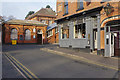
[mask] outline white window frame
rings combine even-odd
[[[86,39],[86,26],[85,26],[85,38],[75,38],[75,35],[76,35],[75,28],[76,26],[78,26],[78,25],[74,25],[74,39]],[[80,24],[79,24],[80,25]],[[81,33],[81,32],[80,32]],[[82,35],[81,35],[82,36]]]

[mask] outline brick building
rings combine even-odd
[[[35,13],[27,17],[26,20],[34,20],[39,21],[48,25],[52,25],[50,24],[54,23],[54,21],[56,18],[56,12],[55,12],[50,8],[43,8],[41,9]]]
[[[58,43],[58,36],[59,38],[58,33],[55,32],[56,29],[57,31],[57,25],[55,25],[54,21],[56,18],[56,12],[54,11],[50,8],[43,8],[41,9],[34,14],[27,17],[26,20],[35,20],[43,23],[48,25],[48,26],[47,30],[48,28],[50,29],[46,32],[49,34],[46,34],[50,36],[47,36],[47,39],[48,43]]]
[[[46,33],[47,25],[39,22],[38,21],[24,20],[10,20],[4,23],[3,24],[3,30],[2,28],[3,34],[3,43],[12,43],[12,40],[17,40],[18,45],[20,43],[35,43],[42,44],[47,43],[47,41],[46,43],[47,39]]]
[[[47,42],[50,43],[58,43],[59,41],[59,36],[58,27],[56,23],[54,23],[50,25],[47,27]]]
[[[90,49],[90,53],[93,52],[98,52],[95,54],[103,55],[106,57],[114,56],[118,56],[119,55],[120,45],[120,22],[119,24],[120,20],[119,7],[120,7],[119,2],[114,2],[114,0],[109,0],[104,2],[104,0],[99,0],[99,2],[94,2],[94,0],[89,0],[89,2],[86,0],[76,0],[72,1],[66,0],[57,0],[57,17],[56,21],[58,25],[59,33],[59,41],[60,47],[66,47],[79,48],[83,48]]]

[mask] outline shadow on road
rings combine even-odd
[[[10,45],[6,44],[8,45],[4,44],[2,46],[2,51],[5,52],[14,51],[21,50],[25,50],[38,49],[46,47],[50,47],[53,46],[51,47],[56,46],[58,45],[45,44],[43,45],[33,44],[26,44],[14,45]]]

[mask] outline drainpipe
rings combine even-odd
[[[100,55],[101,53],[101,45],[100,34],[101,30],[100,29],[100,14],[97,14],[97,54]]]

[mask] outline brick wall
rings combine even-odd
[[[42,30],[43,34],[42,34],[44,38],[43,42],[44,41],[43,43],[47,43],[46,40],[47,42],[46,37],[46,30],[47,26],[29,26],[25,25],[27,26],[19,25],[5,24],[4,26],[5,30],[4,28],[5,31],[2,31],[5,33],[3,34],[5,38],[4,40],[6,40],[3,42],[7,43],[11,43],[13,41],[10,39],[11,29],[15,28],[16,30],[17,28],[18,34],[17,44],[18,43],[37,43],[37,31],[40,29]],[[25,40],[25,36],[24,38],[23,36],[24,40],[20,40],[20,35],[26,36],[25,35],[25,30],[28,29],[31,31],[31,40]],[[36,30],[36,32],[33,32],[34,27]],[[35,35],[36,37],[34,40],[33,35]]]

